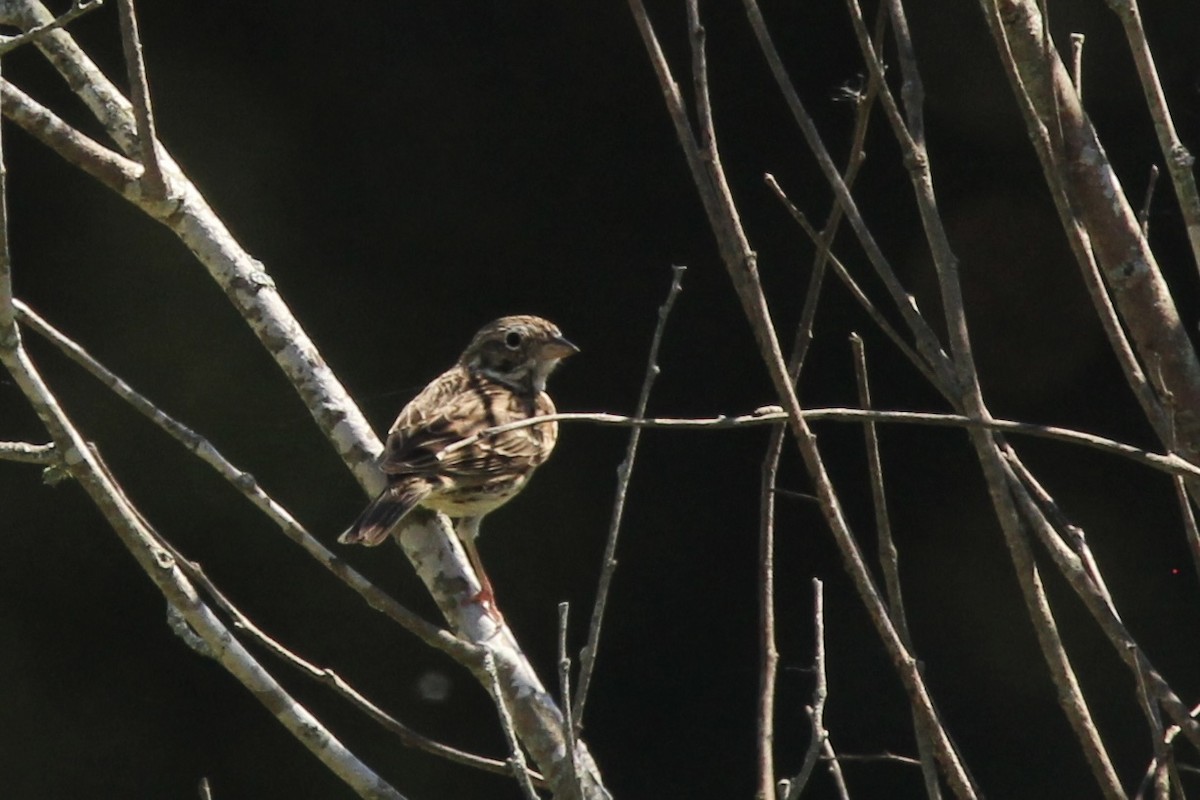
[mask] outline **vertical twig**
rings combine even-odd
[[[213,800],[213,795],[211,789],[210,783],[207,777],[202,777],[199,783],[198,789],[200,800]]]
[[[157,149],[157,136],[137,19],[134,7],[134,0],[118,0],[118,6],[124,56],[130,88],[130,94],[137,133],[140,161],[144,170],[141,181],[143,187],[151,199],[160,200],[166,198],[166,185]]]
[[[16,324],[7,221],[7,171],[3,139],[0,138],[0,351],[19,346],[19,332]],[[0,137],[4,126],[0,124]]]
[[[566,745],[565,761],[567,761],[572,790],[577,798],[581,793],[578,775],[574,718],[572,713],[570,683],[571,660],[568,653],[567,640],[569,617],[569,602],[559,602],[558,607],[558,630],[557,647],[560,688],[560,700],[563,716],[563,734]]]
[[[761,469],[759,550],[760,674],[758,715],[758,746],[759,798],[773,800],[775,771],[773,754],[775,690],[779,658],[776,642],[774,596],[775,500],[778,467],[787,428],[782,425],[772,428]],[[814,239],[817,248],[788,367],[789,378],[794,385],[798,382],[813,335],[816,314],[825,271],[832,260],[839,269],[831,250],[843,217],[842,207],[835,203],[819,236]],[[847,187],[852,187],[865,158],[864,146],[872,108],[878,94],[879,82],[871,78],[862,96],[858,97],[848,162],[842,177]],[[875,33],[877,40],[882,37],[887,17],[882,5],[877,15]],[[770,188],[780,197],[783,193],[772,175],[768,174],[763,177]],[[918,357],[914,362],[924,366]],[[790,210],[799,213],[792,205]]]
[[[892,533],[885,492],[877,429],[874,423],[869,421],[863,425],[879,544],[879,555],[891,617],[899,635],[907,647],[913,649],[904,606],[898,564],[898,553]],[[931,740],[918,715],[913,711],[913,723],[927,795],[932,800],[938,800],[941,796]],[[853,352],[860,407],[868,410],[873,407],[863,339],[855,332],[850,338]]]
[[[1070,35],[1071,49],[1072,77],[1072,82],[1078,95],[1082,101],[1082,64],[1083,50],[1086,36],[1081,33],[1073,33]]]
[[[795,777],[783,782],[785,800],[796,800],[808,784],[816,765],[821,759],[822,752],[828,757],[828,768],[842,798],[848,798],[848,793],[840,767],[829,739],[829,733],[824,725],[823,716],[828,696],[828,682],[825,643],[825,630],[823,584],[819,578],[813,578],[814,608],[814,658],[813,663],[814,685],[812,704],[805,708],[811,727],[811,737],[801,769]]]
[[[1151,207],[1154,193],[1160,173],[1159,169],[1157,165],[1151,165],[1150,174],[1142,206],[1138,216],[1141,230],[1143,237],[1148,237],[1149,231],[1149,223]]]
[[[497,670],[495,656],[490,648],[484,647],[483,668],[489,679],[490,684],[489,689],[496,707],[502,731],[509,749],[509,763],[511,771],[526,800],[539,800],[536,790],[531,781],[523,752],[514,727],[514,722],[506,701]]]
[[[591,617],[587,642],[582,651],[579,684],[574,695],[573,714],[577,731],[583,727],[583,715],[597,655],[603,617],[609,592],[617,564],[615,556],[628,487],[630,482],[640,436],[640,428],[634,427],[631,432],[624,459],[618,469],[618,481],[597,591]],[[681,281],[687,266],[672,266],[672,279],[666,299],[658,312],[658,319],[649,350],[647,366],[634,416],[637,420],[644,417],[653,383],[659,373],[658,354],[669,314],[681,289]]]
[[[1169,800],[1171,792],[1171,773],[1173,761],[1171,748],[1166,744],[1164,728],[1157,704],[1150,695],[1143,672],[1137,670],[1137,689],[1138,699],[1149,724],[1154,751],[1152,784],[1155,792],[1155,800]]]
[[[776,478],[786,427],[779,425],[773,427],[761,470],[758,567],[759,571],[759,639],[760,661],[759,693],[757,715],[758,781],[757,800],[775,800],[774,729],[775,691],[779,657],[776,640],[774,589],[775,571],[774,559]]]

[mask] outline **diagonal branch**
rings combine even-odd
[[[380,611],[425,642],[469,667],[478,667],[479,654],[457,637],[432,625],[393,599],[331,552],[305,529],[291,514],[264,491],[253,476],[234,465],[212,443],[158,407],[18,299],[14,304],[19,321],[50,342],[119,397],[215,470],[274,522],[286,536],[301,547],[318,562],[363,597],[371,607]]]
[[[155,143],[166,186],[164,195],[156,198],[143,191],[138,167],[122,172],[114,169],[115,158],[87,159],[79,165],[175,234],[207,270],[290,381],[321,430],[364,488],[373,494],[384,487],[374,461],[383,446],[278,291],[264,265],[245,251],[160,142]],[[127,155],[138,153],[138,136],[132,105],[64,30],[51,30],[37,40],[37,44]],[[53,16],[36,0],[13,0],[8,9],[15,23],[27,29],[48,22]],[[12,116],[7,105],[11,87],[5,86],[5,116]],[[106,171],[98,176],[98,166]],[[65,149],[72,143],[60,142]]]

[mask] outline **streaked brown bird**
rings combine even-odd
[[[433,381],[403,408],[390,430],[381,465],[389,484],[337,541],[375,546],[386,540],[410,511],[419,506],[443,513],[459,521],[455,528],[482,586],[477,600],[494,608],[494,595],[475,546],[481,518],[520,493],[537,467],[546,461],[557,443],[558,423],[546,422],[465,441],[489,428],[555,412],[555,407],[545,390],[546,380],[561,360],[579,351],[553,323],[535,316],[506,316],[481,328],[454,366]]]

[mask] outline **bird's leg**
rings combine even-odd
[[[470,563],[480,583],[480,591],[469,600],[480,603],[488,614],[498,621],[504,620],[495,604],[495,598],[491,583],[485,571],[475,543],[479,529],[480,517],[464,518],[458,527],[458,535],[463,544]]]

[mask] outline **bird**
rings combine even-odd
[[[403,407],[389,431],[380,464],[388,485],[338,538],[339,543],[376,546],[386,541],[410,512],[419,507],[440,512],[457,521],[455,530],[479,579],[481,591],[471,599],[494,613],[494,594],[475,545],[482,518],[515,497],[528,482],[534,471],[550,457],[558,438],[558,422],[548,421],[483,436],[479,435],[490,428],[556,412],[555,405],[545,390],[547,379],[562,360],[579,352],[554,323],[533,315],[504,316],[480,328],[454,365],[435,379]]]

